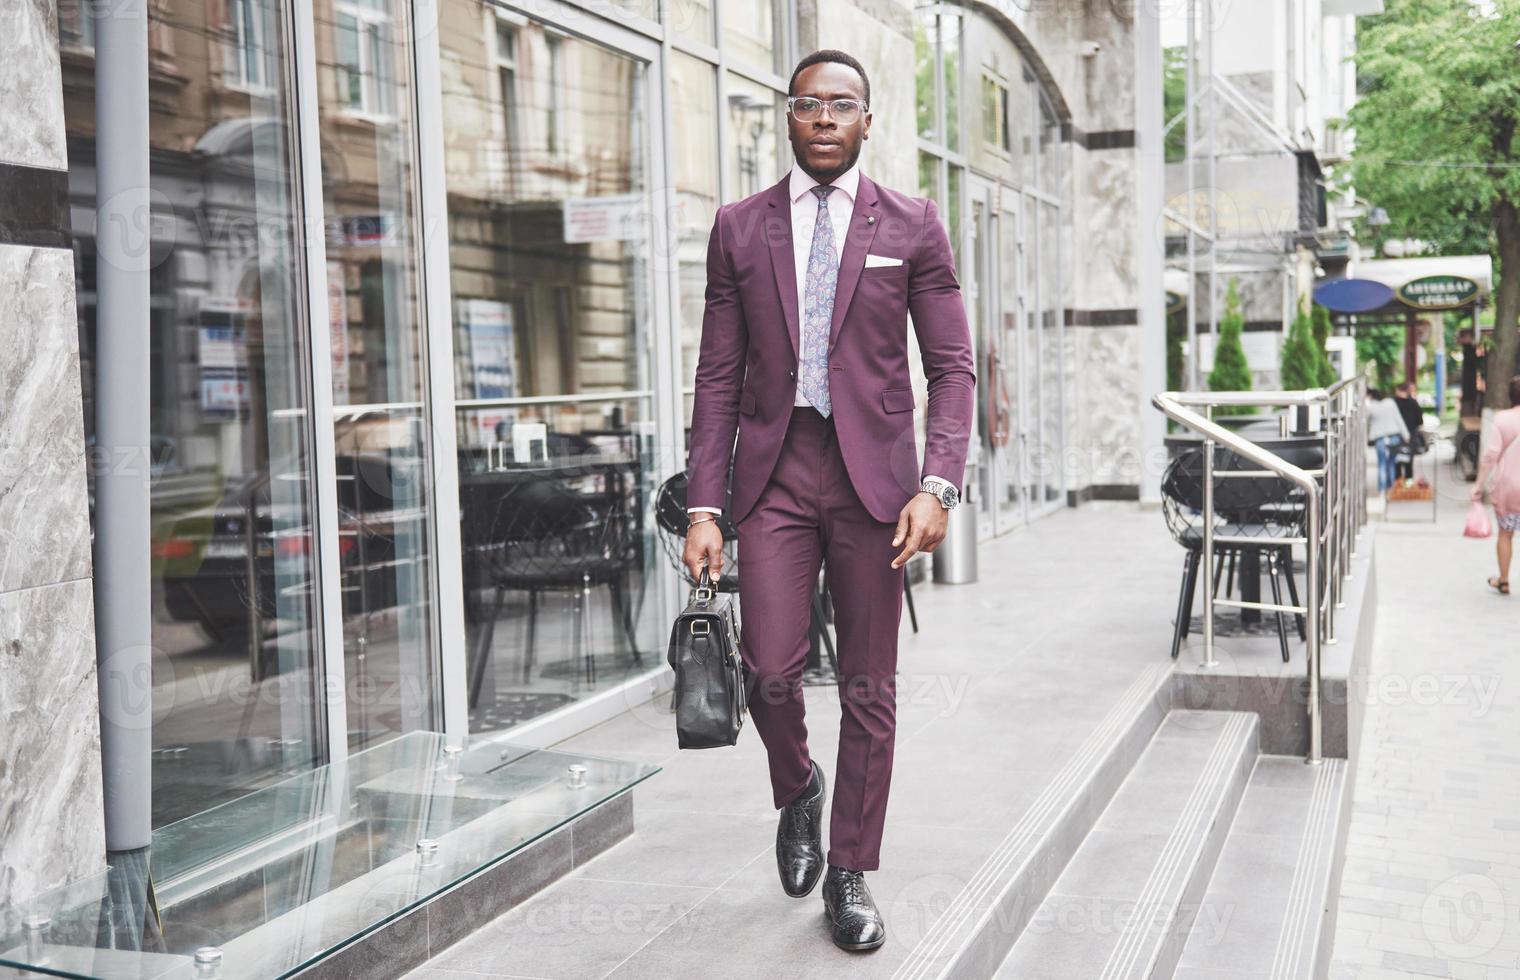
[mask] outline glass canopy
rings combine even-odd
[[[289,976],[410,911],[462,880],[521,849],[658,771],[656,767],[568,753],[485,743],[460,752],[434,733],[414,732],[164,827],[155,834],[149,866],[155,887],[150,897],[142,870],[121,859],[106,871],[0,911],[0,964],[52,976],[132,980],[151,978],[268,978]]]

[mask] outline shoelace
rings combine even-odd
[[[840,886],[842,903],[846,905],[866,905],[863,872],[845,872],[840,877]]]
[[[808,811],[807,801],[800,800],[786,807],[788,824],[787,835],[787,840],[811,840],[811,817]]]

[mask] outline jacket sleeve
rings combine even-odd
[[[695,383],[688,462],[688,508],[723,508],[738,422],[738,409],[744,376],[747,345],[747,330],[731,259],[724,244],[723,229],[726,208],[718,209],[708,247],[705,307]]]
[[[913,263],[908,289],[908,306],[919,345],[928,387],[925,454],[921,475],[934,475],[962,486],[974,411],[975,365],[969,329],[950,244],[935,204],[927,201],[918,255]]]

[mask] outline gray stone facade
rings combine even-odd
[[[13,224],[11,212],[35,213],[18,191],[0,192],[0,228],[16,234],[0,242],[0,460],[0,798],[0,907],[104,868],[102,792],[91,570],[91,544],[72,251],[20,241],[37,228]],[[0,162],[12,175],[12,187],[30,186],[27,174],[36,170],[44,184],[67,167],[55,10],[50,0],[26,0],[0,13]]]

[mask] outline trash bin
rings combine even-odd
[[[951,510],[948,516],[947,532],[945,538],[933,554],[933,581],[943,584],[969,584],[977,581],[977,507],[968,500]]]

